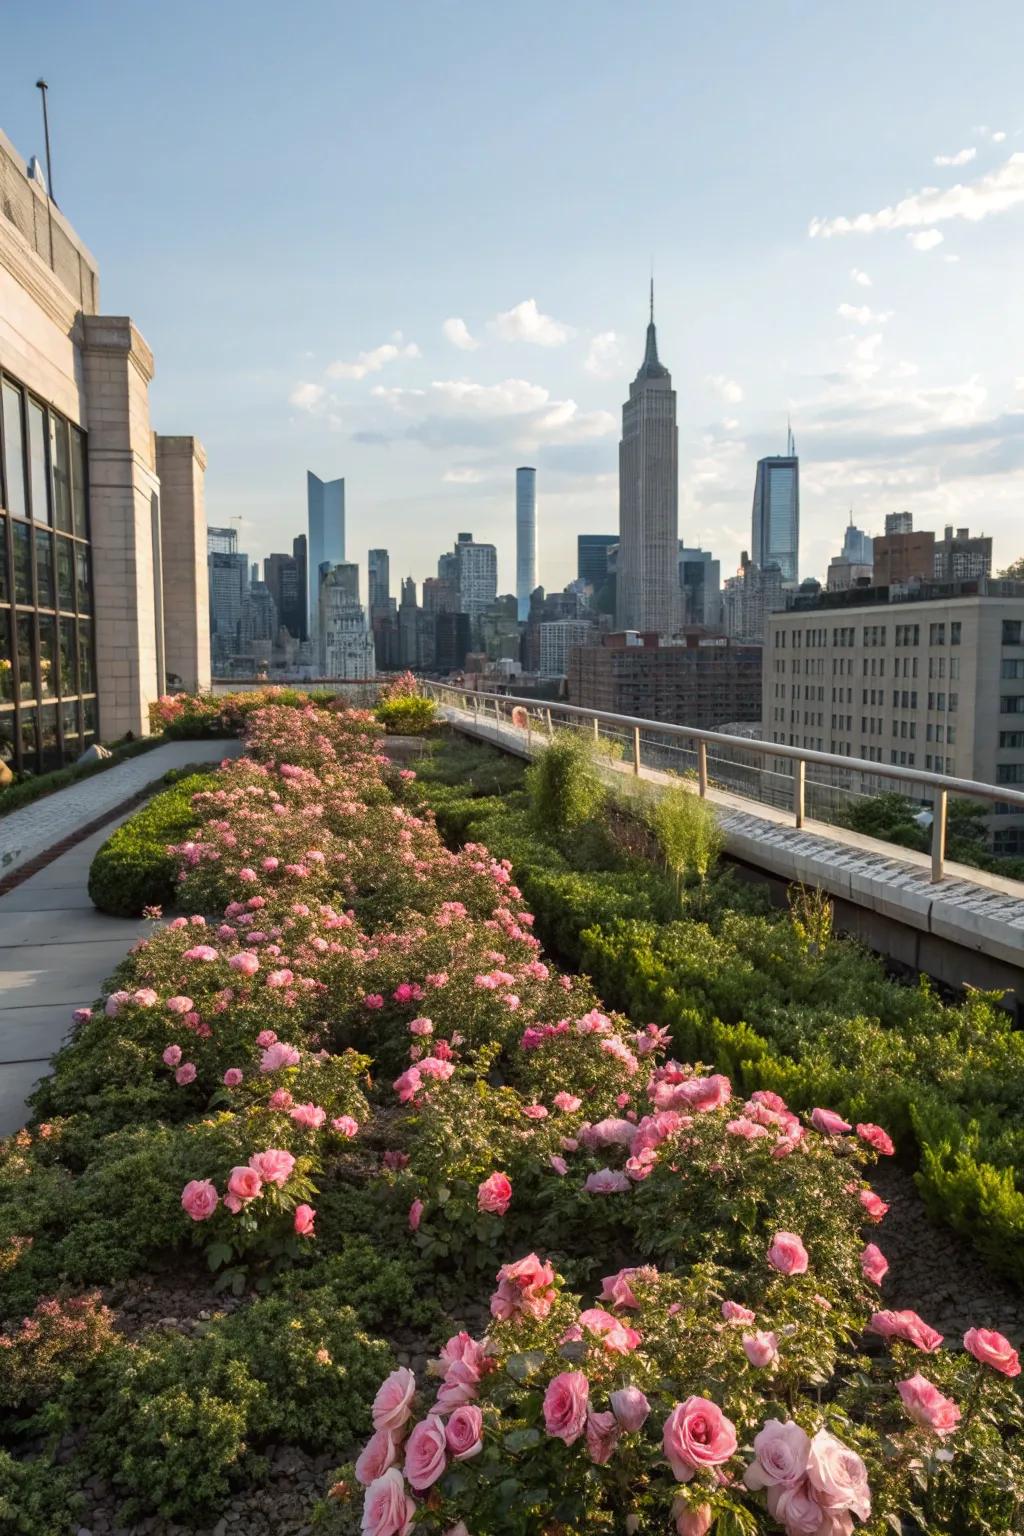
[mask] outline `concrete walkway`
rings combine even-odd
[[[218,762],[224,757],[239,755],[241,743],[230,739],[170,742],[71,785],[0,819],[0,880],[8,876],[92,822],[111,813],[160,780],[168,770],[192,764]]]

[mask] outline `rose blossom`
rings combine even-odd
[[[794,1421],[781,1421],[773,1418],[766,1421],[753,1442],[756,1459],[746,1469],[743,1476],[744,1485],[753,1490],[776,1487],[791,1487],[800,1482],[806,1470],[810,1448],[810,1441],[804,1430]]]
[[[545,1426],[549,1435],[559,1438],[569,1447],[585,1432],[589,1394],[588,1378],[582,1372],[562,1372],[550,1382],[544,1396],[543,1407]]]
[[[588,1175],[584,1185],[585,1192],[604,1194],[627,1192],[631,1187],[629,1179],[624,1173],[606,1168]]]
[[[548,1315],[555,1299],[554,1270],[549,1262],[541,1262],[534,1252],[521,1259],[501,1267],[497,1274],[498,1287],[490,1301],[490,1311],[498,1320],[506,1321],[520,1313],[539,1320]]]
[[[638,1309],[640,1304],[630,1283],[633,1276],[644,1273],[642,1269],[634,1268],[622,1268],[614,1275],[604,1277],[598,1299],[626,1309]]]
[[[190,1084],[196,1079],[197,1074],[197,1070],[194,1063],[190,1062],[185,1062],[179,1066],[175,1072],[175,1080],[178,1085],[183,1086]]]
[[[776,1270],[785,1275],[793,1275],[805,1273],[808,1267],[808,1256],[801,1238],[793,1233],[781,1231],[776,1233],[768,1252],[768,1261]]]
[[[783,1525],[787,1536],[820,1536],[850,1536],[853,1521],[848,1518],[839,1527],[819,1502],[812,1487],[805,1479],[796,1485],[783,1487],[769,1487],[767,1497],[769,1512],[776,1521]],[[837,1519],[844,1511],[836,1511]]]
[[[558,1110],[568,1113],[574,1112],[580,1108],[582,1104],[581,1099],[565,1091],[560,1091],[554,1095],[552,1102]]]
[[[602,1340],[605,1348],[609,1353],[625,1354],[630,1352],[641,1343],[641,1335],[618,1318],[601,1308],[592,1308],[581,1311],[578,1321],[579,1327],[595,1335]]]
[[[711,1506],[705,1504],[697,1507],[687,1506],[678,1495],[673,1501],[670,1514],[674,1520],[677,1536],[706,1536],[716,1518]]]
[[[443,1475],[447,1462],[447,1442],[445,1424],[440,1417],[430,1414],[413,1428],[406,1445],[404,1466],[403,1470],[406,1478],[415,1491],[422,1493],[429,1488]]]
[[[229,961],[229,967],[251,977],[259,970],[260,961],[258,955],[249,951],[240,951],[231,957]]]
[[[426,1036],[432,1034],[433,1030],[433,1023],[429,1018],[421,1017],[410,1021],[408,1028],[411,1033],[418,1036]]]
[[[252,1166],[236,1166],[231,1171],[228,1181],[228,1192],[236,1200],[243,1204],[259,1196],[262,1190],[263,1182],[259,1173]]]
[[[874,1243],[869,1243],[864,1248],[860,1257],[862,1272],[867,1279],[880,1286],[890,1266],[881,1251]]]
[[[480,1371],[478,1367],[464,1360],[452,1360],[446,1371],[444,1380],[438,1391],[434,1411],[439,1414],[450,1413],[455,1409],[473,1402],[478,1394]]]
[[[1021,1372],[1017,1352],[1003,1335],[993,1330],[972,1328],[964,1336],[964,1347],[976,1360],[1009,1377],[1015,1377]]]
[[[651,1411],[649,1401],[641,1390],[633,1386],[626,1386],[612,1393],[610,1397],[611,1406],[616,1419],[623,1430],[628,1433],[640,1429]]]
[[[260,1031],[256,1038],[256,1043],[261,1049],[265,1049],[270,1046],[276,1043],[278,1037],[275,1031],[268,1029]]]
[[[927,1353],[934,1353],[941,1345],[943,1336],[924,1322],[917,1313],[911,1310],[896,1311],[884,1310],[874,1314],[867,1325],[869,1330],[887,1338],[897,1338],[909,1343]]]
[[[750,1324],[755,1321],[756,1314],[751,1310],[731,1300],[726,1300],[722,1302],[721,1313],[724,1320],[729,1323]]]
[[[604,1465],[610,1460],[620,1435],[619,1425],[614,1412],[596,1412],[592,1410],[588,1412],[586,1423],[586,1441],[588,1453],[592,1462],[597,1465]]]
[[[192,999],[182,995],[178,995],[168,999],[166,1004],[167,1010],[175,1014],[184,1014],[192,1011],[194,1005]]]
[[[568,1165],[563,1157],[557,1154],[549,1154],[549,1161],[550,1165],[559,1176],[565,1176],[568,1172]]]
[[[203,1221],[212,1216],[219,1202],[219,1197],[211,1180],[191,1180],[184,1187],[181,1197],[181,1205],[193,1221]]]
[[[269,1073],[284,1067],[297,1066],[301,1058],[300,1053],[295,1047],[285,1042],[276,1041],[263,1051],[260,1063],[260,1072]]]
[[[352,1139],[357,1135],[359,1128],[358,1122],[351,1115],[341,1115],[331,1120],[331,1128],[338,1134],[348,1139]]]
[[[370,1484],[366,1491],[362,1519],[362,1536],[406,1536],[411,1531],[416,1506],[411,1497],[406,1493],[404,1479],[397,1466],[393,1466]]]
[[[225,1071],[223,1079],[224,1084],[228,1087],[237,1087],[243,1080],[243,1072],[238,1068],[232,1067]]]
[[[893,1142],[887,1133],[880,1127],[871,1123],[857,1123],[856,1128],[857,1135],[881,1154],[888,1156],[893,1155],[895,1150]]]
[[[264,1182],[284,1186],[294,1169],[295,1159],[291,1153],[282,1149],[271,1148],[255,1154],[249,1159],[249,1165]]]
[[[286,1089],[282,1087],[274,1090],[268,1100],[268,1107],[273,1110],[280,1109],[289,1109],[294,1102],[291,1093]]]
[[[778,1357],[778,1339],[775,1332],[756,1331],[755,1333],[743,1335],[742,1340],[743,1349],[751,1365],[758,1367],[764,1367],[774,1362]]]
[[[888,1204],[881,1199],[875,1192],[869,1189],[859,1191],[859,1201],[868,1216],[876,1222],[880,1222],[887,1213],[889,1208]]]
[[[388,1430],[377,1430],[371,1436],[355,1463],[355,1475],[358,1482],[364,1486],[368,1486],[395,1464],[397,1457],[396,1441]]]
[[[182,1050],[180,1046],[176,1044],[170,1044],[164,1051],[162,1055],[163,1062],[169,1067],[175,1067],[180,1063],[182,1056]]]
[[[218,951],[210,945],[198,945],[186,951],[182,958],[187,961],[194,961],[211,962],[218,959]]]
[[[455,1461],[463,1461],[478,1455],[482,1447],[482,1413],[479,1407],[470,1404],[457,1407],[451,1414],[447,1422],[446,1431],[447,1448]]]
[[[315,1236],[314,1228],[315,1210],[306,1203],[301,1203],[295,1208],[294,1217],[294,1230],[297,1236],[310,1237]]]
[[[414,1232],[419,1228],[424,1208],[424,1203],[418,1198],[413,1200],[410,1206],[408,1216],[408,1224],[410,1229]]]
[[[912,1420],[920,1426],[933,1430],[940,1435],[948,1434],[956,1428],[961,1418],[961,1411],[953,1400],[944,1396],[932,1383],[918,1373],[896,1385],[904,1407]]]
[[[812,1124],[821,1134],[835,1135],[849,1132],[853,1127],[832,1110],[821,1108],[816,1108],[812,1111],[811,1120]]]
[[[416,1389],[415,1376],[407,1367],[399,1367],[390,1373],[378,1390],[372,1406],[372,1421],[375,1429],[384,1429],[393,1433],[404,1426],[411,1414],[411,1405]]]
[[[477,1207],[480,1212],[488,1212],[503,1216],[508,1209],[512,1196],[512,1184],[505,1174],[495,1171],[479,1185],[477,1193]]]
[[[865,1465],[859,1455],[845,1446],[832,1434],[823,1429],[818,1431],[811,1441],[807,1467],[807,1479],[817,1501],[826,1509],[849,1509],[863,1521],[870,1516],[871,1502]]]
[[[297,1123],[309,1129],[318,1129],[326,1122],[326,1112],[322,1107],[309,1103],[296,1105],[289,1110],[290,1118]]]
[[[734,1426],[714,1402],[692,1395],[683,1403],[676,1403],[666,1420],[663,1431],[663,1449],[678,1482],[688,1482],[698,1469],[722,1465],[735,1453],[738,1444]]]

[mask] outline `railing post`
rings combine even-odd
[[[802,759],[798,759],[794,761],[793,782],[793,808],[796,828],[802,827],[804,822],[805,806],[806,762]]]
[[[708,781],[707,774],[707,743],[700,739],[697,744],[698,774],[698,786],[700,798],[705,798],[707,794]]]
[[[593,731],[595,744],[599,743],[599,720],[595,715],[593,723]]]
[[[549,740],[553,738],[553,727],[552,714],[549,707],[545,712],[546,716],[547,732]]]
[[[635,726],[633,734],[633,767],[634,775],[639,776],[641,771],[641,745],[640,728]]]
[[[946,844],[948,797],[948,793],[945,788],[937,789],[934,805],[932,828],[931,861],[931,882],[940,883],[944,876],[944,864]]]

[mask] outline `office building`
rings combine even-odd
[[[516,470],[516,581],[517,615],[520,622],[525,622],[529,614],[530,596],[538,584],[537,554],[536,469],[531,467],[521,467]]]
[[[609,552],[618,544],[618,534],[580,534],[577,538],[577,572],[578,578],[589,584],[596,595],[605,584],[609,575]]]
[[[389,609],[390,601],[389,552],[385,549],[369,549],[368,554],[368,602],[371,614],[379,610],[384,611]]]
[[[726,580],[722,596],[724,632],[732,639],[760,645],[764,641],[766,617],[770,612],[785,608],[786,600],[781,569],[776,563],[763,569],[750,559],[747,551],[742,551],[740,566],[736,576]]]
[[[711,730],[727,723],[756,721],[760,718],[762,647],[740,644],[722,637],[688,634],[684,643],[664,644],[657,635],[628,632],[602,636],[599,644],[571,649],[568,665],[568,699],[574,705],[668,723],[684,724]]]
[[[851,509],[848,524],[844,533],[844,540],[840,558],[854,565],[871,565],[873,561],[873,538],[853,524],[853,514]]]
[[[942,541],[936,540],[934,551],[934,580],[943,582],[971,580],[991,576],[992,556],[992,539],[985,536],[971,536],[967,528],[955,529],[946,525]]]
[[[701,625],[713,630],[721,629],[722,623],[722,600],[719,562],[710,553],[699,548],[687,548],[680,542],[678,557],[679,581],[683,596],[683,622],[685,626]]]
[[[443,674],[464,670],[470,643],[470,621],[468,615],[450,610],[439,610],[435,616],[435,666],[437,671]]]
[[[43,773],[75,758],[95,741],[148,733],[148,707],[176,677],[184,687],[209,686],[210,674],[203,479],[206,456],[197,438],[155,435],[148,406],[154,356],[130,318],[101,314],[96,260],[5,137],[0,133],[0,759],[16,769]]]
[[[935,535],[930,531],[913,531],[912,514],[905,512],[886,515],[884,535],[873,539],[873,586],[886,588],[915,582],[932,581],[935,569]]]
[[[417,669],[422,665],[420,610],[418,606],[416,581],[411,577],[401,580],[401,597],[398,612],[399,663],[402,668]]]
[[[617,588],[617,621],[620,628],[642,630],[670,637],[680,626],[682,605],[677,566],[678,536],[678,431],[676,423],[676,396],[668,369],[658,359],[652,284],[650,316],[644,358],[622,411],[622,436],[619,448],[619,528]]]
[[[1024,783],[1024,583],[979,578],[968,583],[921,583],[911,592],[880,588],[797,599],[791,609],[768,615],[762,713],[766,739],[822,750],[885,765],[895,764],[1018,788]],[[997,810],[989,819],[995,852],[1024,853],[1024,816]],[[876,789],[895,787],[880,774]],[[914,798],[929,799],[923,788]]]
[[[208,527],[206,531],[206,546],[207,554],[213,553],[234,554],[238,553],[237,530],[233,528],[215,527]]]
[[[426,614],[435,615],[447,612],[456,612],[458,608],[458,595],[454,584],[449,580],[436,577],[428,577],[424,579],[422,587],[423,609]]]
[[[294,552],[298,539],[293,542],[293,554],[275,553],[264,559],[264,581],[274,602],[278,625],[286,630],[292,639],[301,641],[306,638],[308,632],[304,558],[305,538],[301,539],[302,551],[298,554]]]
[[[799,579],[799,464],[792,433],[788,431],[787,452],[785,456],[769,456],[758,461],[752,511],[751,560],[763,570],[775,564],[781,569],[783,583],[796,584]]]
[[[471,532],[459,532],[454,551],[455,588],[458,595],[458,609],[476,620],[495,602],[497,595],[497,553],[494,544],[475,543]],[[445,570],[441,570],[443,556],[438,569],[438,576],[448,580],[451,567],[445,560]]]
[[[324,677],[351,681],[364,680],[375,675],[376,668],[374,639],[367,627],[365,612],[358,600],[358,565],[340,563],[324,575],[319,588],[318,638],[320,667]]]
[[[569,654],[573,648],[591,644],[599,638],[599,633],[589,622],[582,620],[557,620],[550,622],[541,622],[538,627],[539,651],[539,675],[545,678],[561,678],[567,674]]]
[[[243,613],[250,582],[248,555],[237,550],[237,536],[233,530],[209,529],[208,534],[208,556],[209,632],[213,671],[224,671],[231,656],[243,649]]]
[[[309,633],[315,637],[319,606],[318,597],[322,578],[328,570],[345,561],[345,483],[343,477],[326,483],[307,470],[308,546],[308,584],[310,604]]]

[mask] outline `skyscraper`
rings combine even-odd
[[[652,280],[649,321],[644,360],[630,388],[629,400],[623,405],[623,428],[619,451],[619,539],[617,585],[617,623],[621,629],[632,629],[670,636],[680,627],[682,606],[678,574],[678,432],[676,422],[676,398],[669,371],[658,359],[654,317]]]
[[[609,550],[618,543],[618,534],[578,534],[577,539],[577,576],[591,586],[596,594],[607,581],[609,572],[608,559]]]
[[[796,583],[799,579],[799,464],[792,432],[787,430],[787,453],[783,456],[769,456],[758,461],[752,511],[752,561],[763,570],[774,564],[780,566],[784,583]]]
[[[326,571],[345,561],[345,483],[343,478],[325,483],[311,471],[307,471],[308,535],[308,594],[311,636],[316,635],[319,613],[319,593],[321,580]]]
[[[368,597],[370,611],[388,608],[390,596],[389,555],[387,549],[369,549],[368,554]]]
[[[537,586],[536,472],[533,467],[519,467],[516,472],[516,581],[517,615],[520,622],[525,622],[529,616],[530,595]]]
[[[496,548],[493,544],[477,543],[470,532],[460,532],[454,550],[459,611],[469,614],[472,619],[477,619],[494,604],[497,593],[497,559]],[[443,573],[439,562],[439,576],[447,574],[448,566]]]

